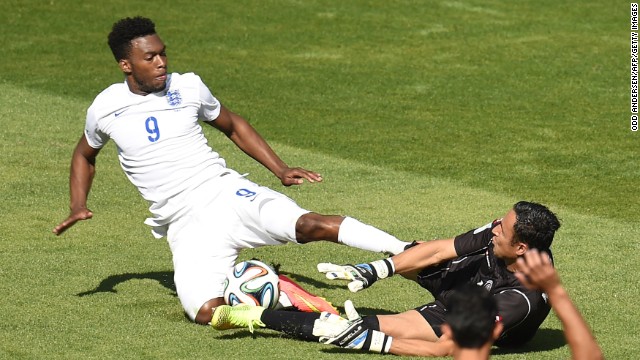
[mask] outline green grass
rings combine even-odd
[[[500,216],[519,198],[547,203],[564,221],[554,246],[557,264],[566,286],[610,359],[634,358],[638,351],[639,286],[635,276],[639,262],[638,138],[628,125],[628,3],[532,1],[249,1],[126,2],[5,0],[0,15],[0,64],[0,152],[0,213],[0,358],[192,359],[207,358],[378,358],[321,345],[296,341],[269,331],[238,331],[218,332],[186,321],[171,284],[171,258],[166,242],[154,240],[142,222],[147,215],[146,205],[121,172],[112,144],[102,152],[89,204],[96,216],[57,239],[50,231],[66,215],[68,170],[71,152],[82,131],[86,109],[99,90],[122,79],[105,42],[111,24],[120,17],[142,14],[153,18],[168,47],[171,70],[197,72],[227,106],[249,119],[288,163],[314,169],[325,175],[325,183],[285,189],[265,170],[253,162],[212,129],[206,129],[210,142],[238,172],[251,172],[251,179],[288,194],[304,207],[320,212],[351,215],[408,240],[452,236]],[[429,301],[431,296],[411,283],[393,278],[355,295],[314,272],[319,261],[348,262],[378,259],[379,255],[324,243],[244,251],[242,257],[257,256],[276,263],[304,286],[338,304],[350,297],[365,313],[402,311]],[[496,352],[495,359],[568,359],[558,320],[552,314],[533,341],[519,353]]]

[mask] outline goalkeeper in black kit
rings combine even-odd
[[[330,279],[341,279],[349,281],[348,288],[353,292],[367,288],[377,281],[398,274],[419,284],[433,295],[434,301],[403,313],[360,317],[350,300],[345,303],[346,318],[327,313],[302,313],[274,310],[248,306],[218,306],[210,324],[218,330],[245,327],[253,331],[254,327],[264,327],[285,333],[300,339],[315,341],[365,351],[420,356],[445,356],[453,354],[454,340],[447,334],[443,334],[442,326],[445,322],[449,298],[462,286],[474,285],[482,287],[491,294],[497,306],[497,319],[501,324],[502,330],[494,344],[501,347],[518,347],[531,340],[550,311],[546,296],[542,291],[525,287],[514,274],[519,271],[518,259],[531,248],[551,254],[550,248],[555,232],[561,226],[558,217],[546,207],[536,203],[520,201],[500,219],[450,239],[428,241],[414,244],[398,255],[366,264],[348,265],[320,263],[317,268]]]

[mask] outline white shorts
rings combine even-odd
[[[235,263],[240,250],[268,245],[279,245],[291,242],[296,243],[295,225],[299,217],[310,211],[301,208],[287,196],[252,182],[230,170],[228,175],[220,177],[199,188],[191,199],[188,213],[172,221],[168,228],[167,237],[173,256],[174,272],[174,279],[178,296],[187,315],[193,320],[203,304],[209,300],[223,296],[223,286],[227,273]]]

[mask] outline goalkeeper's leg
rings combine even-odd
[[[319,313],[308,313],[271,310],[266,309],[260,318],[266,328],[282,332],[297,338],[310,341],[317,341],[327,344],[331,344],[345,348],[382,353],[388,353],[392,341],[391,337],[379,331],[379,324],[376,316],[368,316],[352,321],[343,318],[337,315],[326,312]]]
[[[333,344],[340,347],[382,353],[388,353],[391,343],[391,338],[379,331],[377,316],[369,316],[352,321],[343,318],[337,315],[326,312],[318,313],[311,313],[265,309],[260,307],[238,306],[233,307],[226,305],[216,307],[210,325],[219,330],[247,327],[252,331],[254,327],[263,327],[284,333],[296,338],[309,341],[317,341],[327,344]]]

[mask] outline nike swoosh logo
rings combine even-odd
[[[122,114],[122,113],[126,111],[126,110],[126,109],[119,112],[115,112],[114,115],[116,117],[117,117]]]

